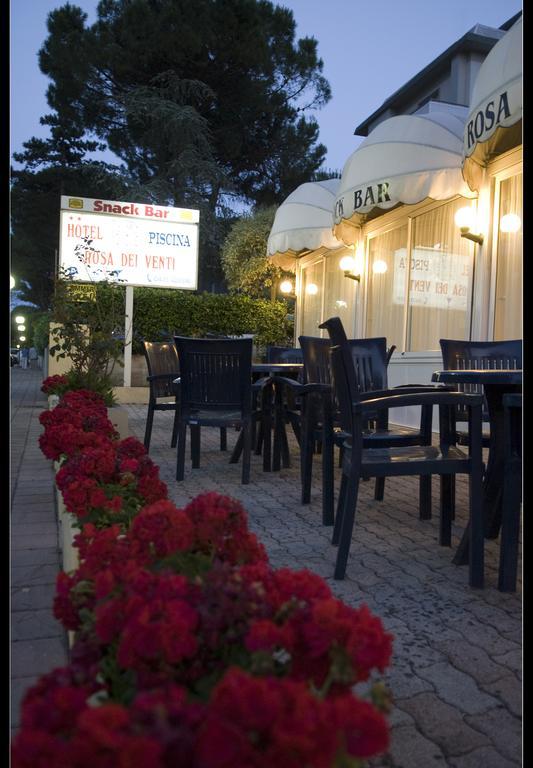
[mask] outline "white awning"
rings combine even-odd
[[[302,251],[313,251],[321,248],[334,249],[343,245],[333,236],[333,207],[340,180],[336,178],[321,181],[304,183],[295,189],[285,200],[277,210],[267,244],[267,252],[273,262],[284,269],[294,269],[295,260]]]
[[[416,204],[428,198],[436,200],[448,199],[458,194],[468,197],[474,196],[463,179],[461,171],[462,145],[464,122],[460,117],[449,112],[433,112],[425,114],[395,116],[380,123],[349,157],[343,169],[339,190],[336,197],[334,215],[334,234],[348,243],[353,242],[353,224],[360,225],[372,210],[375,216],[400,204]]]
[[[463,175],[472,189],[479,189],[483,174],[483,169],[492,157],[522,143],[522,16],[510,30],[495,44],[480,67],[472,92],[471,107],[465,126],[463,146]]]

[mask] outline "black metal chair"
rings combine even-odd
[[[362,396],[377,390],[383,393],[388,392],[387,368],[390,358],[384,337],[347,340],[340,318],[332,318],[323,324],[335,339],[343,339],[349,345],[357,377],[358,395]],[[374,414],[368,411],[365,427],[365,447],[379,446],[392,447],[415,445],[427,445],[431,444],[432,411],[426,408],[421,411],[420,427],[415,428],[398,425],[389,426],[388,413],[384,410]],[[332,382],[330,350],[334,340],[300,336],[300,343],[304,352],[306,381]],[[323,453],[323,488],[325,505],[324,516],[332,524],[332,484],[333,460],[331,456],[332,445],[329,441]],[[302,461],[302,503],[308,503],[310,499],[312,455],[310,441],[306,441],[301,453]],[[427,519],[431,518],[431,478],[420,477],[420,518]],[[338,404],[333,394],[331,409],[333,428],[333,443],[342,448],[343,437],[339,430]],[[319,407],[308,408],[309,418],[316,420],[310,430],[318,433],[321,428]],[[375,500],[384,500],[385,478],[381,476],[376,478]],[[419,391],[427,389],[427,385],[402,385],[402,391]],[[432,391],[436,388],[432,385],[428,388]]]
[[[495,369],[522,369],[522,340],[482,341],[470,341],[450,339],[440,339],[444,370]],[[483,394],[483,386],[474,384],[461,384],[457,386],[457,391]],[[468,431],[461,429],[457,429],[457,440],[460,445],[468,445]],[[456,413],[456,422],[466,422],[466,412],[458,406]],[[484,399],[483,416],[483,424],[488,425],[490,421],[486,399]],[[482,438],[484,447],[489,447],[490,435],[485,431]]]
[[[150,446],[154,415],[154,411],[175,411],[171,443],[171,447],[176,447],[179,406],[179,386],[173,383],[180,375],[177,351],[173,342],[157,342],[143,341],[143,350],[148,370],[147,380],[149,384],[149,398],[147,418],[144,439],[144,445],[148,452]],[[174,402],[167,402],[170,397],[174,397]],[[165,397],[166,402],[158,402]]]
[[[431,479],[432,475],[441,476],[441,503],[439,544],[450,547],[454,484],[451,479],[457,474],[469,475],[470,491],[469,495],[471,528],[469,570],[469,584],[475,587],[483,587],[483,553],[484,542],[481,498],[482,476],[481,424],[482,396],[463,393],[425,389],[415,392],[403,388],[381,392],[368,393],[362,398],[358,389],[356,366],[349,343],[332,346],[331,353],[335,392],[338,401],[342,428],[349,436],[344,442],[343,461],[339,505],[333,533],[333,543],[339,547],[336,560],[334,579],[344,578],[352,538],[357,503],[359,480],[366,477],[381,477],[417,475]],[[432,411],[434,406],[438,406],[440,419],[439,446],[425,445],[371,448],[365,447],[365,424],[368,414],[388,410],[394,407],[405,407],[420,406],[422,411]],[[453,411],[458,405],[468,410],[470,442],[467,454],[456,446]]]
[[[187,426],[190,426],[192,467],[197,469],[200,465],[200,427],[213,426],[222,428],[233,427],[241,430],[243,462],[242,471],[242,484],[249,484],[252,431],[252,338],[228,339],[198,339],[174,336],[180,367],[180,410],[178,419],[176,480],[181,481],[184,477],[185,447]],[[233,454],[229,462],[236,463],[237,457]]]
[[[509,393],[503,395],[504,417],[504,480],[503,491],[498,588],[501,591],[516,591],[520,521],[520,510],[522,495],[522,395],[518,393]]]

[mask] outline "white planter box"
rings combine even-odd
[[[73,516],[69,513],[65,513],[61,524],[62,536],[62,564],[64,572],[69,572],[77,569],[79,565],[79,555],[77,547],[75,547],[73,541],[75,536],[79,533],[80,529],[74,526]]]
[[[108,409],[108,417],[119,434],[121,439],[124,439],[129,436],[128,418],[128,414],[126,409],[120,406],[114,406],[109,408]]]

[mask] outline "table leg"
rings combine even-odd
[[[521,386],[501,385],[485,385],[485,393],[487,401],[490,419],[490,439],[488,459],[483,482],[482,499],[484,530],[485,539],[494,539],[498,537],[500,531],[502,515],[503,484],[504,468],[504,419],[502,399],[505,392],[521,392]],[[470,524],[468,522],[452,562],[457,565],[467,564],[469,555]]]

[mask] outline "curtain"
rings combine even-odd
[[[474,244],[460,236],[460,232],[454,221],[455,212],[466,204],[464,199],[458,199],[413,218],[407,342],[407,351],[440,350],[439,338],[468,339],[470,334],[470,318],[473,282],[473,264]]]
[[[366,337],[386,336],[388,345],[395,344],[399,350],[403,349],[403,326],[407,261],[407,224],[369,239],[368,248],[369,274],[368,283],[366,325]]]
[[[353,339],[355,332],[355,301],[358,284],[353,280],[346,278],[339,266],[342,256],[351,255],[351,251],[343,248],[340,253],[329,254],[326,258],[325,266],[326,270],[326,286],[324,300],[324,313],[323,320],[336,316],[340,317],[348,337]]]
[[[301,335],[318,336],[324,335],[317,326],[322,322],[322,305],[324,287],[323,270],[324,259],[322,257],[319,261],[303,268],[301,273],[302,279],[301,293],[302,309],[301,318],[302,316]]]
[[[515,214],[522,222],[522,173],[501,181],[500,186],[500,200],[499,209],[496,213],[498,220],[494,223],[498,233],[496,291],[494,334],[494,340],[522,338],[522,278],[523,274],[522,243],[522,226],[516,231],[505,231],[505,220],[502,229],[500,225],[503,217],[509,214]]]

